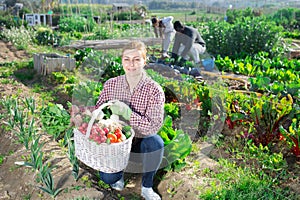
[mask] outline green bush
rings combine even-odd
[[[113,38],[113,36],[110,32],[109,28],[102,26],[98,26],[100,27],[96,27],[93,32],[95,34],[91,35],[87,36],[89,37],[85,37],[85,39],[90,40],[100,40],[109,39]]]
[[[97,25],[93,18],[89,18],[87,19],[83,17],[74,15],[76,16],[74,16],[61,18],[59,21],[59,30],[63,32],[71,32],[75,31],[80,32],[92,32],[93,30],[96,26]]]
[[[237,9],[230,9],[226,11],[227,21],[228,23],[232,24],[236,23],[237,20],[244,17],[251,17],[251,18],[255,17],[255,12],[251,9],[253,8],[248,8],[243,10]]]
[[[20,27],[22,25],[22,21],[20,20],[18,19],[20,18],[15,18],[14,16],[7,12],[1,11],[0,12],[0,27],[7,27],[5,28],[9,29],[13,27]]]
[[[81,32],[73,31],[71,32],[65,32],[58,34],[60,35],[59,38],[60,38],[59,41],[59,46],[69,45],[72,42],[70,41],[74,41],[82,39],[83,36]]]
[[[284,8],[279,10],[269,18],[273,21],[278,25],[280,25],[289,30],[296,30],[299,28],[300,24],[300,9],[292,8]]]
[[[56,32],[52,32],[54,31],[49,27],[45,27],[41,26],[39,28],[38,26],[36,33],[37,33],[36,40],[37,44],[42,45],[50,45],[59,44],[59,37]]]
[[[27,49],[29,45],[33,43],[33,38],[35,37],[35,33],[34,31],[30,29],[27,29],[23,26],[19,28],[15,27],[13,27],[10,29],[4,28],[0,33],[0,38],[11,42],[18,50],[23,50]]]
[[[259,17],[253,18],[248,17],[237,19],[236,24],[231,24],[224,22],[209,22],[203,32],[203,37],[206,41],[207,47],[207,51],[214,55],[220,55],[223,57],[228,56],[232,58],[243,58],[249,55],[253,55],[259,52],[263,51],[269,53],[270,57],[278,56],[283,53],[285,49],[281,46],[281,32],[283,28],[278,26],[273,22],[268,21],[263,17]]]

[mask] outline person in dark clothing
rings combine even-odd
[[[185,26],[179,21],[175,21],[174,24],[174,28],[176,31],[174,43],[172,51],[172,58],[178,59],[178,55],[179,56],[186,60],[189,60],[191,56],[195,64],[199,64],[200,62],[200,57],[199,55],[204,53],[206,50],[206,44],[202,37],[201,36],[198,30],[192,27],[186,26]]]

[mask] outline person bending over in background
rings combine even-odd
[[[165,17],[161,20],[163,27],[163,32],[162,49],[162,58],[166,58],[169,57],[168,53],[170,45],[174,37],[176,32],[173,26],[173,17],[171,16],[167,16],[169,17]]]
[[[153,17],[151,20],[153,28],[154,28],[155,37],[158,38],[163,38],[163,26],[161,20],[157,19],[159,18]]]
[[[112,113],[123,117],[135,131],[135,136],[132,143],[131,153],[136,154],[142,158],[143,170],[141,195],[147,200],[161,200],[160,196],[152,190],[154,177],[162,161],[164,149],[164,143],[162,139],[157,133],[163,124],[165,95],[160,85],[147,76],[144,67],[146,64],[146,48],[145,44],[139,41],[133,41],[124,48],[122,54],[122,64],[125,74],[108,80],[104,85],[100,95],[96,104],[96,108],[97,108],[107,101],[115,100],[113,105],[110,106]],[[114,189],[119,191],[124,189],[124,184],[123,171],[112,173],[100,172],[100,178]]]
[[[156,17],[152,18],[153,27],[156,28],[155,30],[159,29],[161,31],[162,45],[162,58],[166,58],[170,57],[168,54],[168,53],[170,46],[171,43],[174,37],[176,32],[173,26],[173,19],[175,19],[171,16],[167,16],[169,17],[165,17],[159,21]]]
[[[200,57],[199,55],[204,53],[206,50],[206,44],[202,37],[201,36],[198,30],[192,27],[187,26],[183,25],[180,21],[175,21],[174,24],[174,28],[176,31],[174,43],[172,51],[172,58],[173,58],[177,59],[179,55],[181,57],[185,60],[189,60],[191,56],[195,64],[199,64],[200,62]]]

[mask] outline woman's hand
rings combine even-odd
[[[108,103],[112,103],[112,105],[110,107],[110,111],[111,109],[112,113],[123,117],[124,119],[129,120],[130,120],[130,119],[132,112],[132,111],[129,106],[125,104],[125,103],[118,100],[113,100]]]

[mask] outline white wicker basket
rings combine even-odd
[[[134,136],[134,132],[131,128],[131,136],[123,142],[110,144],[104,143],[99,144],[89,139],[91,128],[99,114],[103,114],[102,109],[111,104],[107,103],[102,105],[98,109],[94,111],[91,119],[88,125],[86,135],[82,134],[79,130],[75,129],[74,130],[75,155],[79,160],[88,166],[96,170],[108,173],[112,173],[124,170],[127,166],[130,154],[132,142]],[[125,122],[119,122],[124,123]]]

